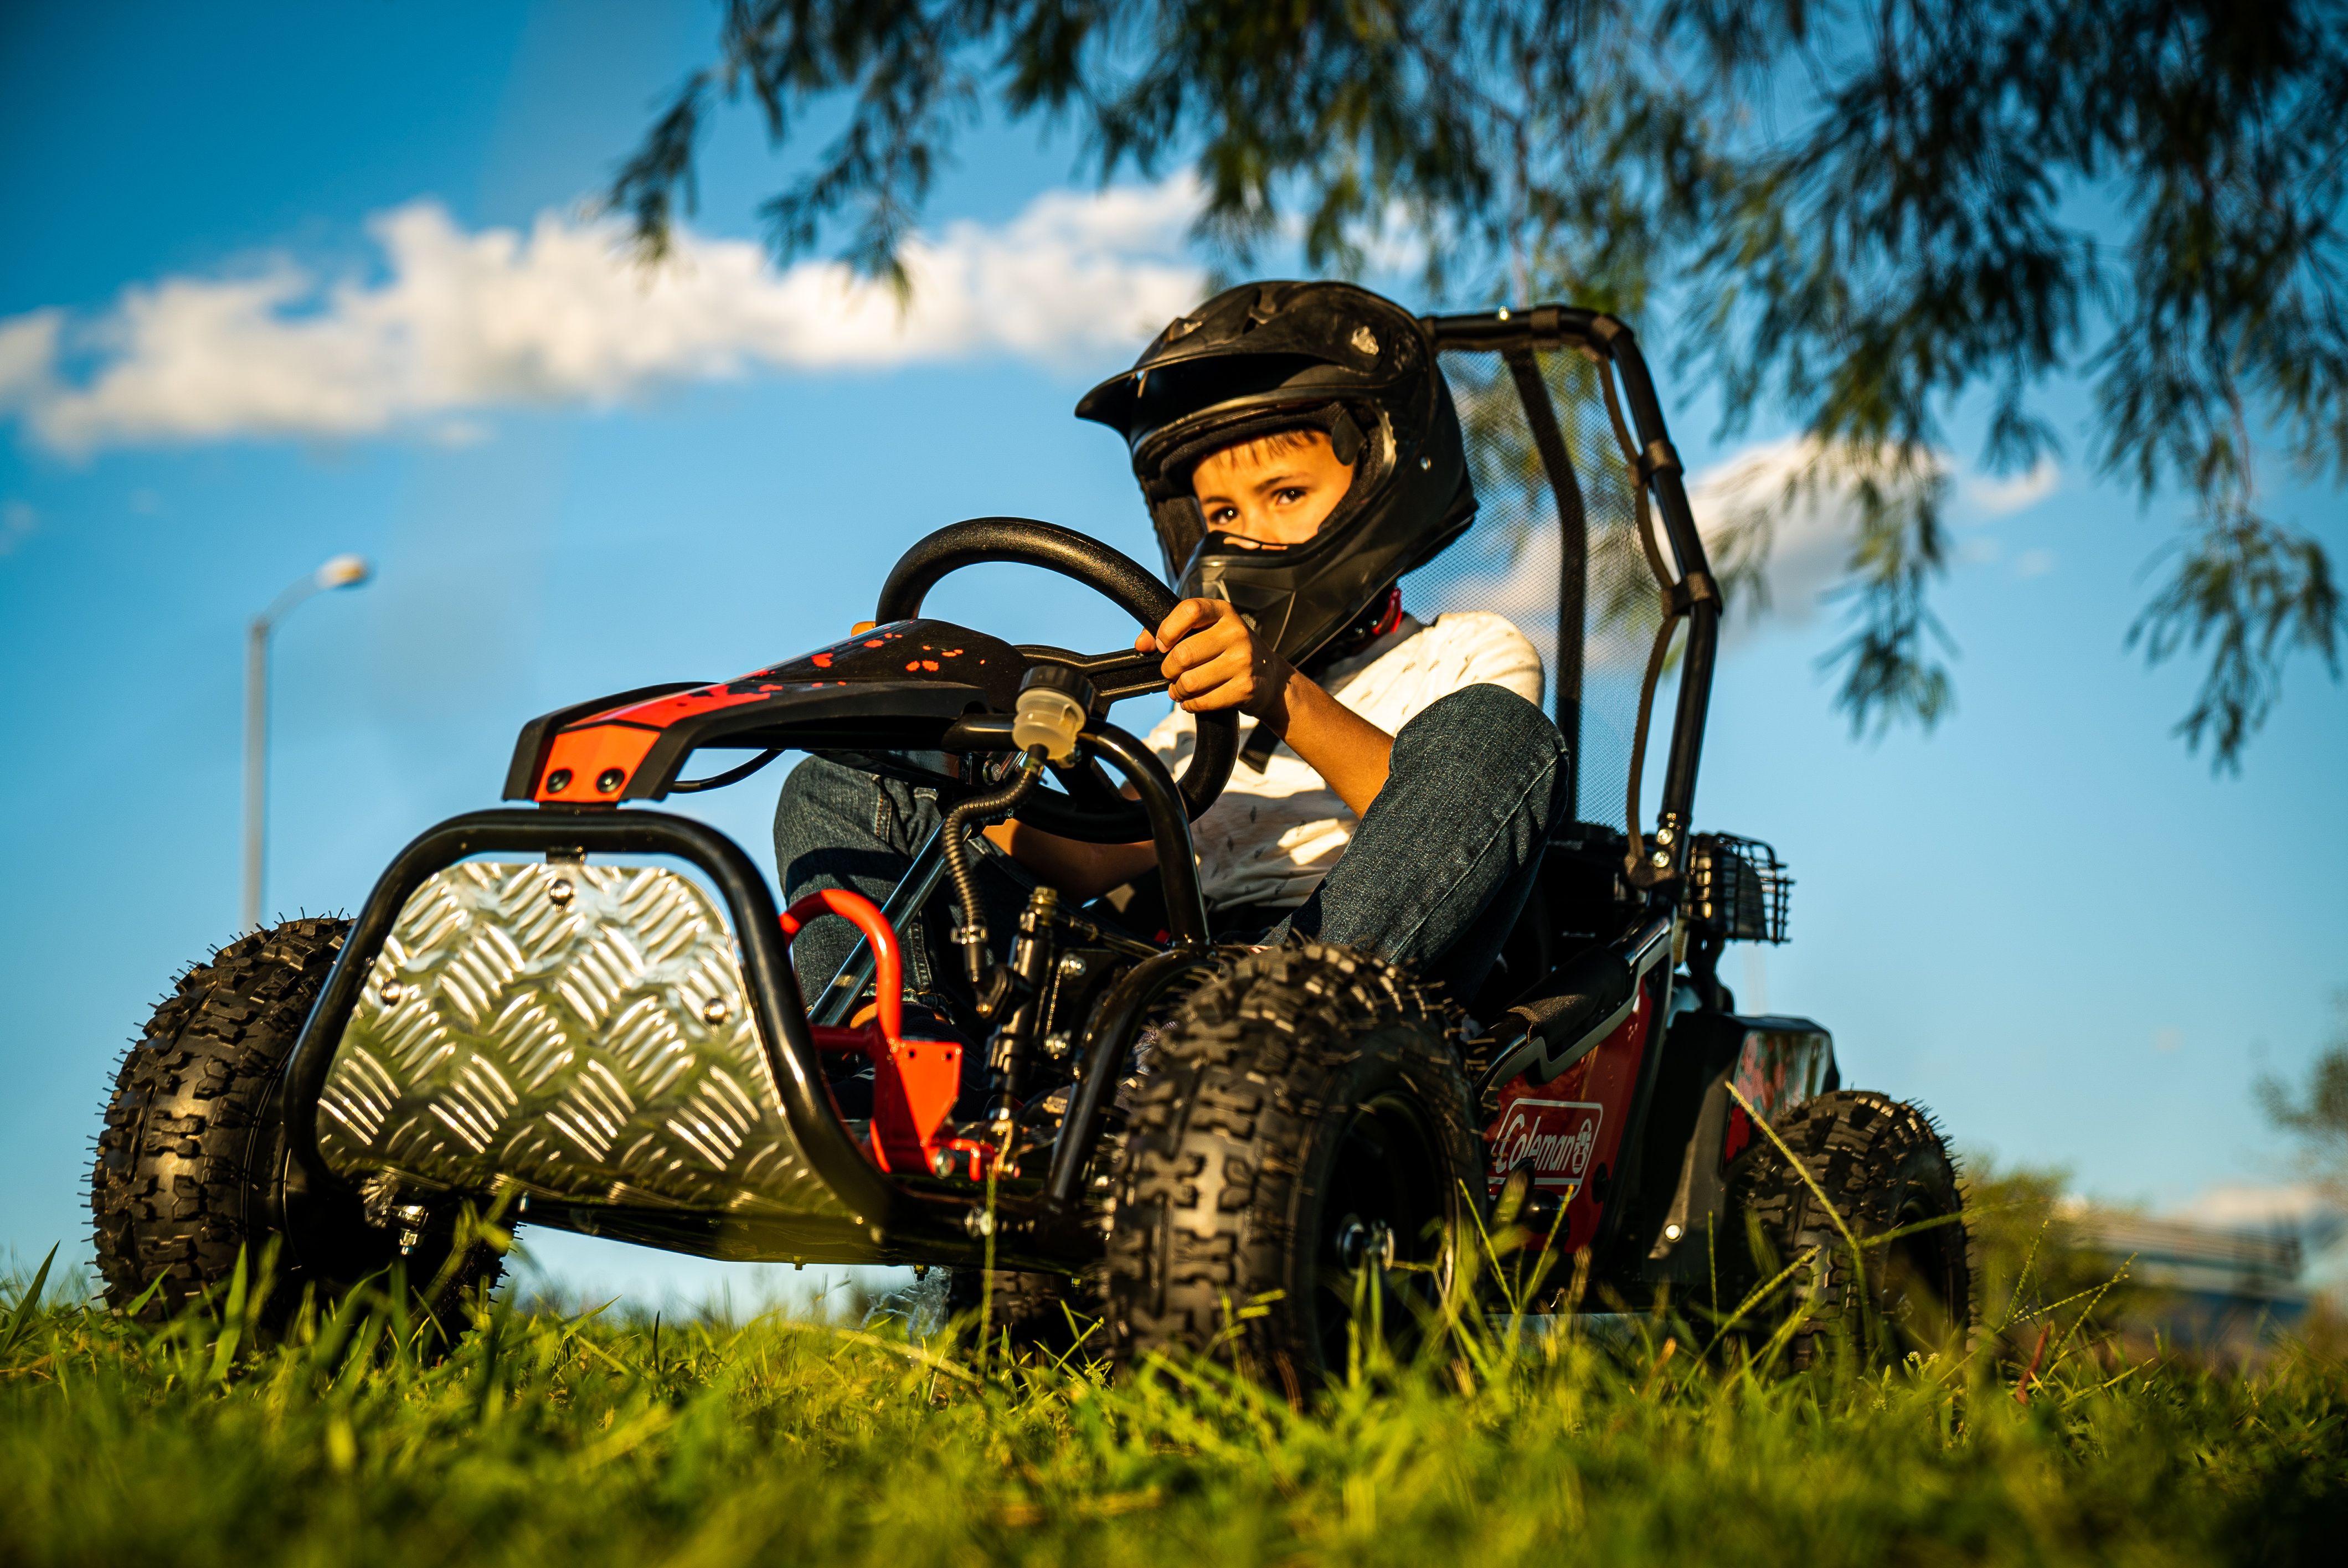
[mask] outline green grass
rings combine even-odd
[[[1570,1332],[1519,1340],[1463,1326],[1412,1366],[1364,1371],[1301,1412],[1206,1368],[1161,1366],[1112,1386],[1097,1368],[1024,1364],[959,1343],[776,1316],[655,1323],[502,1305],[487,1308],[438,1361],[414,1354],[415,1327],[375,1297],[255,1350],[242,1296],[159,1329],[13,1289],[0,1307],[0,1562],[33,1563],[1161,1563],[1200,1568],[1263,1562],[1775,1563],[2337,1562],[2348,1532],[2348,1374],[2337,1355],[2288,1346],[2254,1372],[2230,1376],[2171,1359],[2121,1360],[2073,1305],[2044,1304],[2025,1227],[2001,1241],[1992,1226],[1992,1334],[1974,1349],[1867,1375],[1845,1368],[1792,1376],[1693,1354],[1685,1320],[1640,1320],[1612,1347]],[[2047,1343],[2025,1403],[1996,1346]]]

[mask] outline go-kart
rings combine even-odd
[[[1259,951],[1220,941],[1201,898],[1189,825],[1224,788],[1239,748],[1235,714],[1205,715],[1179,778],[1108,714],[1118,702],[1164,689],[1155,656],[1023,646],[922,614],[930,589],[963,567],[1012,561],[1073,578],[1154,628],[1175,602],[1158,577],[1100,541],[1045,522],[988,518],[940,528],[895,563],[866,632],[726,683],[662,685],[582,701],[523,726],[498,808],[443,821],[403,849],[353,919],[304,918],[245,935],[184,975],[119,1067],[93,1175],[98,1258],[112,1301],[161,1312],[200,1297],[273,1243],[284,1301],[304,1285],[331,1294],[394,1266],[442,1300],[496,1274],[474,1212],[716,1257],[991,1270],[1005,1316],[1039,1335],[1058,1297],[1102,1321],[1117,1358],[1177,1348],[1227,1356],[1296,1390],[1345,1360],[1357,1324],[1405,1337],[1467,1278],[1484,1237],[1507,1233],[1558,1268],[1536,1308],[1596,1311],[1675,1292],[1726,1322],[1739,1308],[1811,1336],[1841,1321],[1905,1345],[1963,1330],[1972,1311],[1963,1218],[1947,1152],[1921,1112],[1842,1088],[1828,1031],[1806,1019],[1740,1016],[1716,969],[1725,942],[1784,939],[1787,878],[1766,845],[1690,827],[1721,609],[1649,374],[1630,330],[1605,314],[1555,306],[1428,320],[1459,393],[1490,534],[1552,529],[1558,543],[1554,710],[1578,772],[1570,799],[1618,803],[1622,826],[1577,820],[1550,843],[1539,884],[1478,996],[1442,998],[1378,958],[1309,942]],[[792,750],[917,782],[952,809],[885,901],[834,890],[780,908],[767,876],[726,835],[656,803],[737,783]],[[985,933],[968,889],[970,833],[1008,814],[1063,836],[1156,846],[1149,896],[1081,903],[1039,886],[1013,930]],[[922,912],[958,917],[975,999],[953,1029],[903,1009],[903,931]],[[851,920],[860,941],[829,984],[803,995],[789,945],[815,919]],[[1641,777],[1652,709],[1683,629],[1659,809],[1643,827]],[[988,1112],[955,1109],[983,1050]]]

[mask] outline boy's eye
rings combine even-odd
[[[1303,487],[1285,487],[1275,492],[1274,499],[1283,505],[1292,505],[1305,497],[1306,491]]]

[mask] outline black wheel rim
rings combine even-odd
[[[1440,1303],[1448,1265],[1449,1175],[1423,1111],[1403,1092],[1388,1092],[1357,1106],[1338,1142],[1323,1194],[1309,1290],[1323,1364],[1333,1371],[1348,1367],[1353,1327],[1359,1322],[1365,1346],[1375,1334],[1398,1357],[1406,1356],[1418,1338],[1423,1317]]]

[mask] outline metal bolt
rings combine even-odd
[[[1666,824],[1659,825],[1655,835],[1656,841],[1660,844],[1668,845],[1673,841],[1673,829]]]
[[[1064,1058],[1072,1050],[1073,1043],[1067,1032],[1056,1032],[1046,1036],[1043,1043],[1047,1055],[1056,1061]]]
[[[408,994],[407,988],[395,979],[384,983],[380,989],[381,999],[386,1006],[397,1006]]]
[[[1670,863],[1670,856],[1668,852],[1659,849],[1653,853],[1651,858],[1653,866],[1660,868],[1668,866]]]
[[[1664,1237],[1667,1241],[1675,1242],[1680,1239],[1684,1233],[1683,1227],[1678,1223],[1671,1223],[1666,1225],[1663,1231]]]
[[[950,1177],[953,1174],[955,1160],[953,1151],[939,1150],[931,1156],[931,1165],[933,1174],[941,1178]]]
[[[965,1217],[965,1229],[970,1234],[983,1238],[994,1235],[995,1228],[995,1216],[991,1211],[983,1209],[973,1209]]]
[[[1423,471],[1431,470],[1432,464],[1430,456],[1422,456],[1419,465]]]
[[[595,780],[596,788],[600,793],[610,794],[618,790],[625,777],[624,772],[616,766],[603,770]]]
[[[576,892],[573,885],[567,879],[558,878],[549,886],[548,894],[551,902],[559,907],[567,907],[572,900]]]
[[[729,1015],[729,1006],[723,998],[712,998],[702,1006],[701,1018],[705,1023],[714,1026],[723,1024]]]
[[[1083,955],[1071,953],[1061,957],[1057,966],[1058,974],[1065,979],[1076,979],[1086,971],[1086,964]]]
[[[420,1204],[406,1204],[397,1208],[395,1213],[400,1223],[398,1244],[401,1255],[408,1255],[416,1245],[420,1241],[423,1228],[428,1217],[427,1211]]]
[[[567,788],[572,780],[572,771],[567,768],[554,770],[545,779],[545,788],[549,794],[561,794]]]

